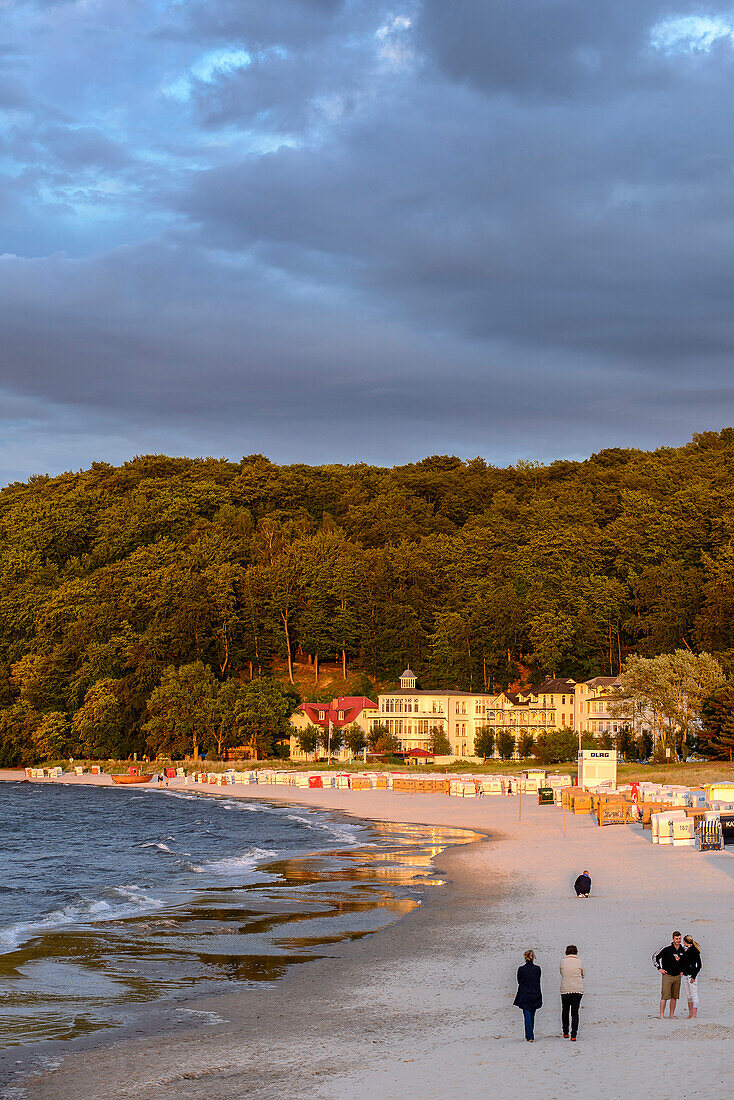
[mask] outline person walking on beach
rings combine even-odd
[[[697,977],[702,967],[700,946],[689,934],[682,939],[685,950],[681,974],[683,988],[687,998],[688,1008],[688,1019],[696,1018],[699,1004],[697,985]]]
[[[523,1014],[526,1041],[534,1042],[534,1020],[536,1011],[542,1006],[541,979],[541,968],[534,963],[535,956],[532,950],[524,951],[525,964],[519,967],[517,973],[518,989],[513,1004],[521,1009]]]
[[[581,875],[579,875],[574,884],[577,898],[584,897],[588,898],[591,890],[591,879],[588,870],[584,870]]]
[[[575,944],[566,946],[565,956],[560,964],[561,983],[560,988],[562,1007],[562,1023],[563,1037],[576,1042],[579,1022],[579,1009],[584,990],[584,969]],[[569,1016],[570,1018],[570,1034],[569,1031]]]
[[[680,995],[681,975],[684,963],[684,957],[685,953],[681,942],[681,934],[678,930],[672,933],[672,943],[659,951],[655,957],[655,962],[662,975],[660,1010],[660,1018],[664,1018],[666,1002],[670,1001],[669,1018],[674,1018],[676,1006]]]

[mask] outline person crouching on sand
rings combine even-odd
[[[535,956],[532,950],[524,951],[525,964],[519,967],[517,973],[518,989],[513,1004],[523,1011],[526,1041],[534,1042],[534,1020],[536,1011],[542,1006],[541,981],[541,968],[534,963]]]
[[[702,967],[701,959],[700,946],[689,934],[682,939],[685,950],[681,975],[683,988],[687,998],[689,1019],[696,1018],[699,1004],[698,998],[697,977]]]
[[[662,949],[655,957],[656,963],[661,972],[662,978],[660,1008],[660,1019],[664,1017],[666,1002],[670,1001],[669,1017],[674,1018],[676,1005],[680,995],[681,975],[684,963],[684,951],[681,941],[681,934],[678,930],[673,932],[671,944]]]
[[[584,870],[581,875],[579,875],[574,884],[574,888],[576,893],[577,898],[584,897],[588,898],[591,890],[591,879],[588,870]]]
[[[579,1019],[579,1009],[584,989],[584,970],[581,960],[578,956],[578,948],[574,945],[567,945],[565,955],[560,965],[561,982],[560,989],[562,1005],[562,1023],[563,1037],[575,1042],[577,1038]],[[569,1033],[569,1014],[570,1016],[570,1036]]]

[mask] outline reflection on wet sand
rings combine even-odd
[[[338,953],[341,945],[377,932],[419,904],[423,889],[441,882],[431,861],[447,846],[481,839],[471,831],[375,824],[373,844],[268,863],[266,881],[214,883],[183,903],[145,915],[46,932],[0,957],[0,1047],[44,1039],[70,1040],[95,1030],[127,1022],[135,1007],[178,997],[196,988],[198,992],[216,991],[222,982],[276,981],[291,966]]]

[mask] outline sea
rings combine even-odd
[[[277,981],[290,966],[340,952],[348,941],[375,934],[419,904],[427,888],[441,883],[431,859],[448,844],[475,838],[473,834],[406,826],[374,825],[309,807],[204,795],[185,790],[2,781],[0,795],[0,1096],[22,1096],[12,1082],[81,1045],[202,1022],[201,1013],[185,1007],[187,999],[239,986],[244,994],[257,983]]]

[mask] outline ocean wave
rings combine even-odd
[[[332,822],[322,823],[322,827],[332,835],[342,844],[347,844],[351,846],[356,846],[361,843],[362,835],[362,826],[345,823]]]
[[[139,845],[140,848],[153,848],[167,853],[171,853],[171,849],[163,842],[156,842],[151,841],[147,842],[144,842]]]
[[[0,930],[0,951],[12,950],[33,937],[47,931],[71,925],[86,925],[123,919],[161,908],[164,904],[163,900],[148,895],[136,884],[128,884],[107,888],[107,898],[84,898],[53,911],[37,919],[24,922],[17,922]]]
[[[227,857],[208,863],[204,869],[220,874],[227,874],[256,869],[259,863],[267,859],[272,859],[281,854],[277,851],[255,847],[245,852],[235,856]]]
[[[326,820],[315,814],[309,818],[296,814],[286,814],[287,819],[303,825],[312,829],[319,829],[328,833],[343,845],[356,846],[361,842],[362,826],[345,822]]]

